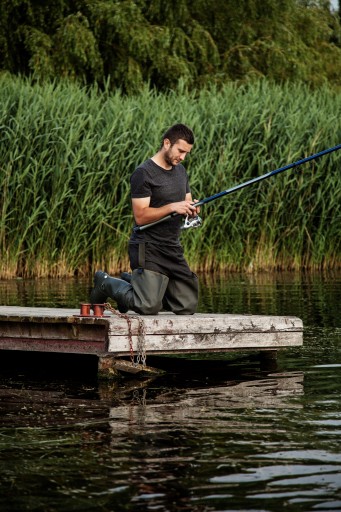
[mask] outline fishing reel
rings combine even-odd
[[[197,215],[193,217],[189,217],[189,215],[187,215],[185,219],[184,223],[181,228],[181,229],[196,228],[201,226],[202,224],[202,218]]]

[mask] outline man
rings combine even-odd
[[[142,231],[134,229],[129,242],[129,255],[132,274],[122,273],[123,279],[114,278],[101,271],[95,273],[95,285],[90,296],[91,304],[102,303],[109,297],[115,300],[120,312],[131,310],[144,315],[157,314],[162,308],[178,314],[192,314],[196,311],[198,300],[198,278],[190,269],[184,257],[182,247],[179,240],[182,216],[195,216],[197,212],[190,191],[187,173],[181,162],[191,150],[194,143],[193,131],[183,124],[176,124],[169,128],[162,137],[161,147],[155,155],[140,165],[131,176],[131,193],[135,227],[151,223],[173,213],[180,214]]]

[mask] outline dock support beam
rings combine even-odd
[[[260,359],[261,369],[264,371],[276,371],[277,369],[277,350],[265,350],[260,352]]]

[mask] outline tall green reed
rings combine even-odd
[[[61,82],[42,85],[4,75],[0,77],[0,151],[1,219],[0,224],[1,276],[63,276],[89,273],[100,267],[114,274],[128,267],[127,246],[133,222],[130,204],[129,177],[138,164],[155,153],[158,148],[162,132],[174,122],[184,122],[192,127],[196,136],[196,143],[186,164],[194,197],[200,199],[296,160],[340,143],[341,96],[327,88],[312,91],[300,84],[279,86],[264,82],[241,87],[231,84],[219,90],[209,89],[192,94],[181,88],[162,95],[146,88],[137,96],[123,96]],[[340,204],[341,194],[340,151],[252,186],[202,207],[203,228],[183,232],[182,240],[188,260],[195,270],[240,270],[318,268],[335,268],[340,266]]]

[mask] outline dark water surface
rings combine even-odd
[[[279,351],[277,362],[264,363],[257,354],[237,354],[204,361],[166,360],[171,363],[168,375],[151,379],[124,378],[118,383],[99,383],[96,378],[96,360],[91,357],[27,354],[20,358],[6,352],[0,353],[0,511],[7,511],[218,511],[341,511],[341,314],[341,274],[285,274],[201,276],[200,312],[296,315],[304,320],[304,347]],[[76,307],[87,300],[90,283],[82,280],[34,281],[0,281],[0,305]],[[153,365],[153,358],[147,357],[147,364]]]

